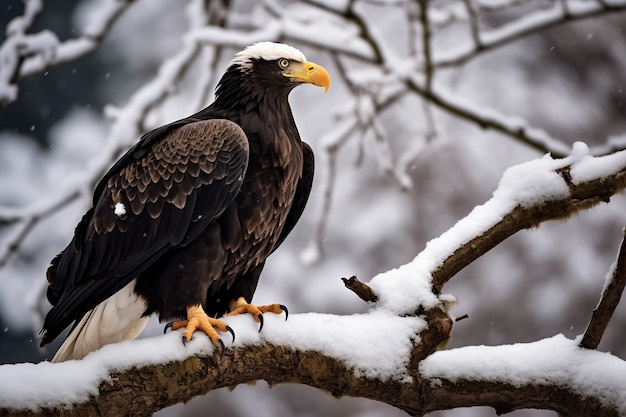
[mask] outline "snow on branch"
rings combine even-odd
[[[4,43],[0,47],[0,110],[17,98],[19,80],[46,70],[62,63],[73,61],[95,50],[104,38],[113,24],[134,0],[107,0],[98,2],[98,9],[92,14],[93,18],[84,30],[81,36],[61,42],[53,31],[46,30],[32,34],[27,33],[31,26],[36,16],[43,8],[42,0],[25,0],[25,10],[23,15],[15,18],[8,24]]]
[[[575,341],[559,335],[554,337],[531,343],[496,346],[471,346],[436,352],[421,362],[419,369],[430,389],[431,401],[426,411],[476,406],[492,406],[499,415],[523,408],[544,408],[542,404],[551,403],[551,409],[561,415],[576,416],[620,416],[626,414],[626,379],[622,377],[626,371],[626,362],[610,354],[580,348]]]
[[[579,211],[610,200],[614,194],[622,192],[626,186],[626,150],[606,156],[596,157],[589,155],[586,144],[577,141],[570,156],[560,159],[554,159],[547,154],[543,158],[509,168],[502,177],[499,187],[488,202],[474,208],[472,212],[440,237],[429,242],[425,250],[416,258],[416,262],[431,264],[434,292],[440,292],[444,285],[463,268],[518,231],[535,227],[544,221],[568,218]]]
[[[547,8],[524,15],[515,20],[497,28],[486,31],[479,31],[476,17],[472,12],[468,12],[470,19],[470,30],[474,43],[471,47],[442,54],[435,58],[433,65],[438,68],[453,67],[461,65],[483,53],[503,46],[527,36],[560,25],[580,20],[587,19],[613,12],[626,10],[626,2],[621,0],[609,2],[583,1],[555,1]],[[469,5],[471,0],[464,0]],[[472,10],[470,5],[467,10]]]
[[[410,21],[409,28],[413,29],[418,24],[420,36],[411,35],[408,44],[411,51],[414,44],[421,44],[421,57],[413,53],[408,57],[395,57],[388,52],[384,41],[372,35],[369,25],[354,10],[356,2],[350,2],[343,8],[333,8],[317,2],[307,1],[312,5],[357,25],[361,29],[358,35],[369,46],[375,57],[370,63],[372,70],[344,74],[355,83],[376,85],[379,91],[396,87],[398,83],[404,84],[405,89],[420,96],[425,100],[455,117],[501,133],[543,153],[548,152],[557,157],[562,157],[567,154],[569,146],[517,116],[504,115],[497,111],[480,106],[469,100],[456,97],[441,86],[433,87],[438,70],[447,67],[460,67],[486,51],[504,47],[516,40],[549,28],[575,21],[626,10],[626,2],[618,0],[611,2],[580,1],[550,2],[550,6],[521,16],[495,29],[480,30],[480,10],[503,9],[513,7],[520,2],[507,0],[488,5],[467,0],[463,0],[460,10],[457,2],[444,6],[455,16],[465,14],[469,21],[469,26],[474,45],[460,52],[458,48],[432,50],[433,38],[437,37],[436,28],[442,9],[423,1],[419,2],[419,19],[413,19],[414,14],[410,5],[399,2],[400,6],[406,7]],[[332,52],[340,58],[345,56],[336,43],[317,45]],[[624,149],[623,143],[606,149],[599,147],[598,155]],[[401,167],[397,172],[398,177],[404,177]]]
[[[329,134],[341,138],[337,143],[343,146],[350,140],[361,140],[371,131],[378,149],[372,153],[383,169],[404,190],[413,184],[407,170],[436,135],[436,122],[432,115],[432,108],[437,108],[457,118],[504,135],[542,153],[549,153],[556,158],[568,155],[570,145],[556,138],[519,116],[511,115],[478,104],[472,100],[456,95],[438,81],[439,70],[453,67],[460,68],[466,63],[480,56],[483,51],[503,48],[518,39],[551,27],[626,9],[626,2],[618,1],[610,3],[569,1],[566,9],[560,1],[550,2],[551,6],[523,15],[495,29],[483,30],[480,24],[482,10],[505,9],[517,6],[519,1],[506,0],[488,4],[465,0],[446,5],[446,21],[464,16],[468,22],[474,45],[465,51],[454,48],[433,50],[433,43],[441,27],[442,9],[425,1],[419,1],[416,5],[400,1],[387,6],[406,8],[409,32],[407,41],[409,56],[394,56],[385,41],[357,11],[357,2],[348,2],[340,7],[312,0],[304,2],[317,10],[345,21],[344,26],[360,28],[351,35],[369,47],[373,57],[369,57],[359,49],[358,60],[364,64],[355,68],[343,62],[354,62],[355,53],[346,53],[343,40],[347,35],[338,38],[334,34],[332,42],[315,42],[315,46],[331,52],[343,80],[349,89],[355,103],[351,110],[356,134]],[[378,120],[382,112],[389,108],[397,111],[400,106],[395,104],[408,93],[418,95],[424,101],[426,131],[421,144],[417,138],[398,158],[387,150],[391,148],[383,126]],[[312,243],[307,255],[308,259],[316,259],[321,252],[321,238],[325,231],[325,218],[329,212],[334,181],[337,146],[327,147],[326,170],[330,173],[322,193],[323,208],[316,236],[317,241]],[[624,143],[594,147],[595,155],[605,155],[625,148]],[[365,119],[359,109],[361,103],[368,103],[371,110]],[[283,20],[289,15],[288,10],[274,12]],[[361,158],[363,146],[358,146],[359,152],[357,158]],[[347,114],[339,113],[338,118],[345,119]],[[344,125],[340,125],[335,131],[341,131]],[[416,44],[421,48],[418,54]]]
[[[552,137],[543,130],[532,126],[520,117],[506,116],[493,109],[479,106],[440,88],[435,90],[429,90],[423,87],[413,79],[406,80],[407,87],[443,110],[455,116],[486,129],[491,129],[521,142],[543,153],[549,153],[556,157],[562,157],[567,154],[568,148],[566,144]]]
[[[179,333],[109,345],[77,362],[0,365],[0,380],[13,382],[0,392],[0,416],[21,415],[149,415],[164,407],[222,387],[229,387],[262,379],[271,384],[296,383],[316,387],[337,396],[357,396],[385,402],[415,415],[457,407],[488,405],[502,413],[521,408],[543,408],[574,416],[614,416],[626,413],[626,362],[614,356],[578,346],[578,342],[559,336],[533,343],[486,347],[466,347],[437,352],[449,339],[453,321],[447,311],[454,297],[440,294],[443,285],[457,272],[516,231],[539,225],[542,221],[567,218],[578,211],[610,200],[611,196],[626,189],[626,151],[603,157],[591,157],[585,144],[577,143],[568,157],[558,160],[548,156],[509,168],[503,176],[493,197],[428,245],[411,263],[374,277],[368,285],[348,279],[345,284],[371,304],[368,313],[345,316],[312,313],[292,315],[287,322],[269,314],[261,334],[250,317],[238,316],[224,318],[238,335],[222,354],[215,351],[206,336],[199,334],[186,346],[181,345]]]

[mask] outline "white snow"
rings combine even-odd
[[[437,86],[435,93],[439,98],[439,100],[468,115],[474,120],[482,120],[492,125],[494,129],[501,129],[505,131],[523,135],[529,143],[549,150],[556,155],[567,155],[570,151],[570,146],[563,142],[553,137],[543,129],[536,127],[520,116],[513,116],[504,114],[497,109],[481,105],[467,98],[455,93],[444,87]],[[412,80],[416,85],[421,85],[419,77],[413,75]]]
[[[626,167],[626,151],[621,151],[602,157],[594,157],[590,155],[586,155],[581,158],[580,161],[573,165],[570,171],[573,183],[578,184],[586,182],[596,178],[600,178],[616,172],[623,171]]]
[[[367,314],[358,314],[342,316],[316,313],[309,313],[290,315],[288,320],[284,322],[284,317],[268,314],[264,315],[265,325],[259,334],[257,323],[245,316],[229,317],[228,322],[237,333],[235,346],[268,342],[296,350],[308,350],[321,352],[343,362],[358,375],[385,381],[389,379],[400,380],[407,378],[406,369],[412,344],[419,340],[417,334],[426,328],[426,324],[422,319],[414,317],[401,317],[385,311],[372,311]]]
[[[119,202],[115,204],[114,211],[115,215],[119,217],[124,216],[126,213],[126,208],[124,204],[120,202]]]
[[[425,328],[424,320],[413,317],[399,317],[384,311],[375,311],[368,314],[358,314],[346,316],[319,314],[292,314],[286,322],[283,315],[266,314],[263,331],[258,333],[258,324],[248,315],[229,317],[225,319],[236,333],[235,347],[270,343],[290,349],[308,351],[318,351],[343,362],[358,375],[376,379],[406,381],[406,370],[412,346],[418,338],[417,334]],[[182,360],[193,355],[208,355],[215,350],[206,335],[196,332],[193,338],[186,346],[181,343],[180,332],[170,332],[166,335],[107,345],[79,361],[73,360],[55,364],[48,363],[4,365],[0,367],[0,381],[13,381],[4,385],[0,393],[0,407],[14,408],[27,406],[32,409],[42,406],[73,403],[87,400],[90,395],[96,394],[98,386],[113,370],[123,370],[131,367]],[[231,346],[229,333],[222,336],[227,349]]]
[[[273,22],[269,22],[266,26],[257,30],[250,31],[243,33],[239,31],[231,30],[212,26],[206,27],[202,27],[192,32],[188,36],[189,40],[192,40],[205,43],[209,43],[215,45],[234,45],[238,47],[244,46],[259,42],[268,39],[276,39],[280,34],[280,25]]]
[[[436,352],[421,362],[419,369],[422,376],[435,384],[439,384],[444,379],[454,382],[460,380],[468,380],[506,382],[518,387],[528,384],[567,385],[582,396],[593,396],[608,405],[618,406],[619,415],[626,415],[626,362],[608,353],[580,348],[577,340],[570,340],[561,335],[535,342],[496,346],[471,346]]]
[[[420,306],[427,308],[435,306],[438,302],[437,297],[432,293],[430,272],[426,267],[423,262],[417,260],[395,269],[376,276],[368,283],[379,299],[376,305],[379,309],[385,310],[397,315],[402,315],[415,313]]]
[[[587,144],[583,142],[578,141],[573,144],[571,154],[572,158],[572,162],[578,162],[584,158],[584,157],[589,155],[590,150]]]
[[[501,179],[497,189],[493,195],[493,200],[499,201],[512,208],[518,205],[527,207],[539,204],[543,201],[553,200],[566,197],[569,193],[569,188],[561,175],[554,171],[570,164],[571,158],[554,159],[546,154],[543,158],[529,161],[512,167],[506,170]]]

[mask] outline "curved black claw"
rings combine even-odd
[[[232,336],[232,342],[230,343],[234,343],[235,339],[235,334],[233,330],[230,326],[228,326],[227,324],[226,329]]]
[[[182,338],[182,342],[184,346],[186,346],[187,340],[185,336],[183,334]]]
[[[218,342],[220,346],[220,355],[223,356],[225,348],[224,342],[223,342],[220,337],[220,339],[218,339]]]
[[[173,322],[170,322],[165,325],[163,333],[167,333],[168,330],[172,328],[173,324]]]
[[[282,311],[284,311],[286,316],[285,317],[285,321],[287,321],[289,313],[289,312],[286,306],[281,304],[279,306]]]
[[[260,326],[258,332],[260,333],[264,325],[264,321],[263,314],[260,314],[257,316],[260,323]]]

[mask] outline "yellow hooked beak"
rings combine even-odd
[[[326,69],[320,65],[308,61],[304,63],[293,63],[283,74],[285,77],[292,78],[300,82],[312,84],[320,87],[324,87],[325,92],[330,88],[330,77]]]

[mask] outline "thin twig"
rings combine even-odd
[[[481,47],[464,51],[454,56],[448,57],[434,62],[433,64],[436,68],[451,67],[457,67],[471,60],[488,51],[496,49],[536,33],[564,24],[596,17],[609,13],[626,10],[626,2],[610,4],[604,3],[595,8],[591,8],[577,13],[563,14],[561,6],[557,4],[553,8],[528,15],[509,23],[503,27],[486,32],[484,32],[481,38]],[[510,30],[514,25],[519,26],[516,30]]]
[[[219,76],[218,67],[224,48],[222,45],[217,44],[212,47],[210,51],[207,51],[209,55],[206,60],[207,68],[208,68],[204,83],[200,84],[204,86],[199,96],[197,106],[202,107],[206,105],[209,101],[212,93],[211,87],[216,84]],[[226,28],[228,21],[228,14],[230,3],[228,0],[222,0],[218,1],[212,1],[205,4],[208,20],[206,23],[207,26],[214,26]]]
[[[477,15],[471,0],[462,0],[465,5],[469,20],[470,32],[475,46],[475,50],[480,51],[483,47],[482,42],[481,42],[479,29]]]
[[[462,119],[476,124],[480,127],[486,129],[492,129],[505,135],[515,139],[543,153],[551,153],[553,157],[563,157],[567,155],[569,151],[569,146],[553,138],[549,137],[546,133],[521,122],[517,119],[514,124],[503,120],[504,116],[500,117],[496,112],[490,111],[488,115],[476,108],[463,104],[454,100],[451,96],[442,94],[441,92],[429,91],[412,80],[407,80],[407,87],[447,112]]]
[[[17,83],[22,79],[45,71],[60,64],[75,60],[95,50],[103,40],[115,22],[134,0],[109,0],[101,3],[99,11],[93,14],[94,18],[89,23],[81,36],[61,42],[53,32],[46,30],[32,34],[26,33],[42,7],[41,0],[28,0],[26,4],[24,15],[13,19],[8,26],[7,37],[0,47],[0,85],[2,92],[0,96],[0,110],[17,98]]]
[[[372,289],[366,284],[362,282],[355,276],[351,276],[350,278],[342,278],[343,283],[347,288],[355,293],[358,297],[367,302],[377,302],[378,298]]]
[[[589,324],[580,343],[580,347],[590,349],[596,349],[619,302],[626,284],[626,227],[623,231],[623,236],[616,262],[609,274],[598,305],[593,311]]]
[[[70,204],[81,196],[81,192],[77,189],[43,205],[37,210],[23,210],[27,213],[22,216],[15,216],[11,215],[4,218],[0,217],[0,223],[8,224],[19,223],[15,226],[20,228],[8,242],[4,242],[0,250],[0,268],[4,267],[12,256],[17,252],[26,238],[38,223],[48,217],[54,214],[60,209]]]
[[[425,86],[426,90],[430,91],[432,88],[433,70],[433,66],[431,50],[431,35],[430,22],[428,14],[428,8],[429,0],[419,0],[421,25],[422,27],[421,34],[422,32],[422,51],[424,59],[424,64]]]

